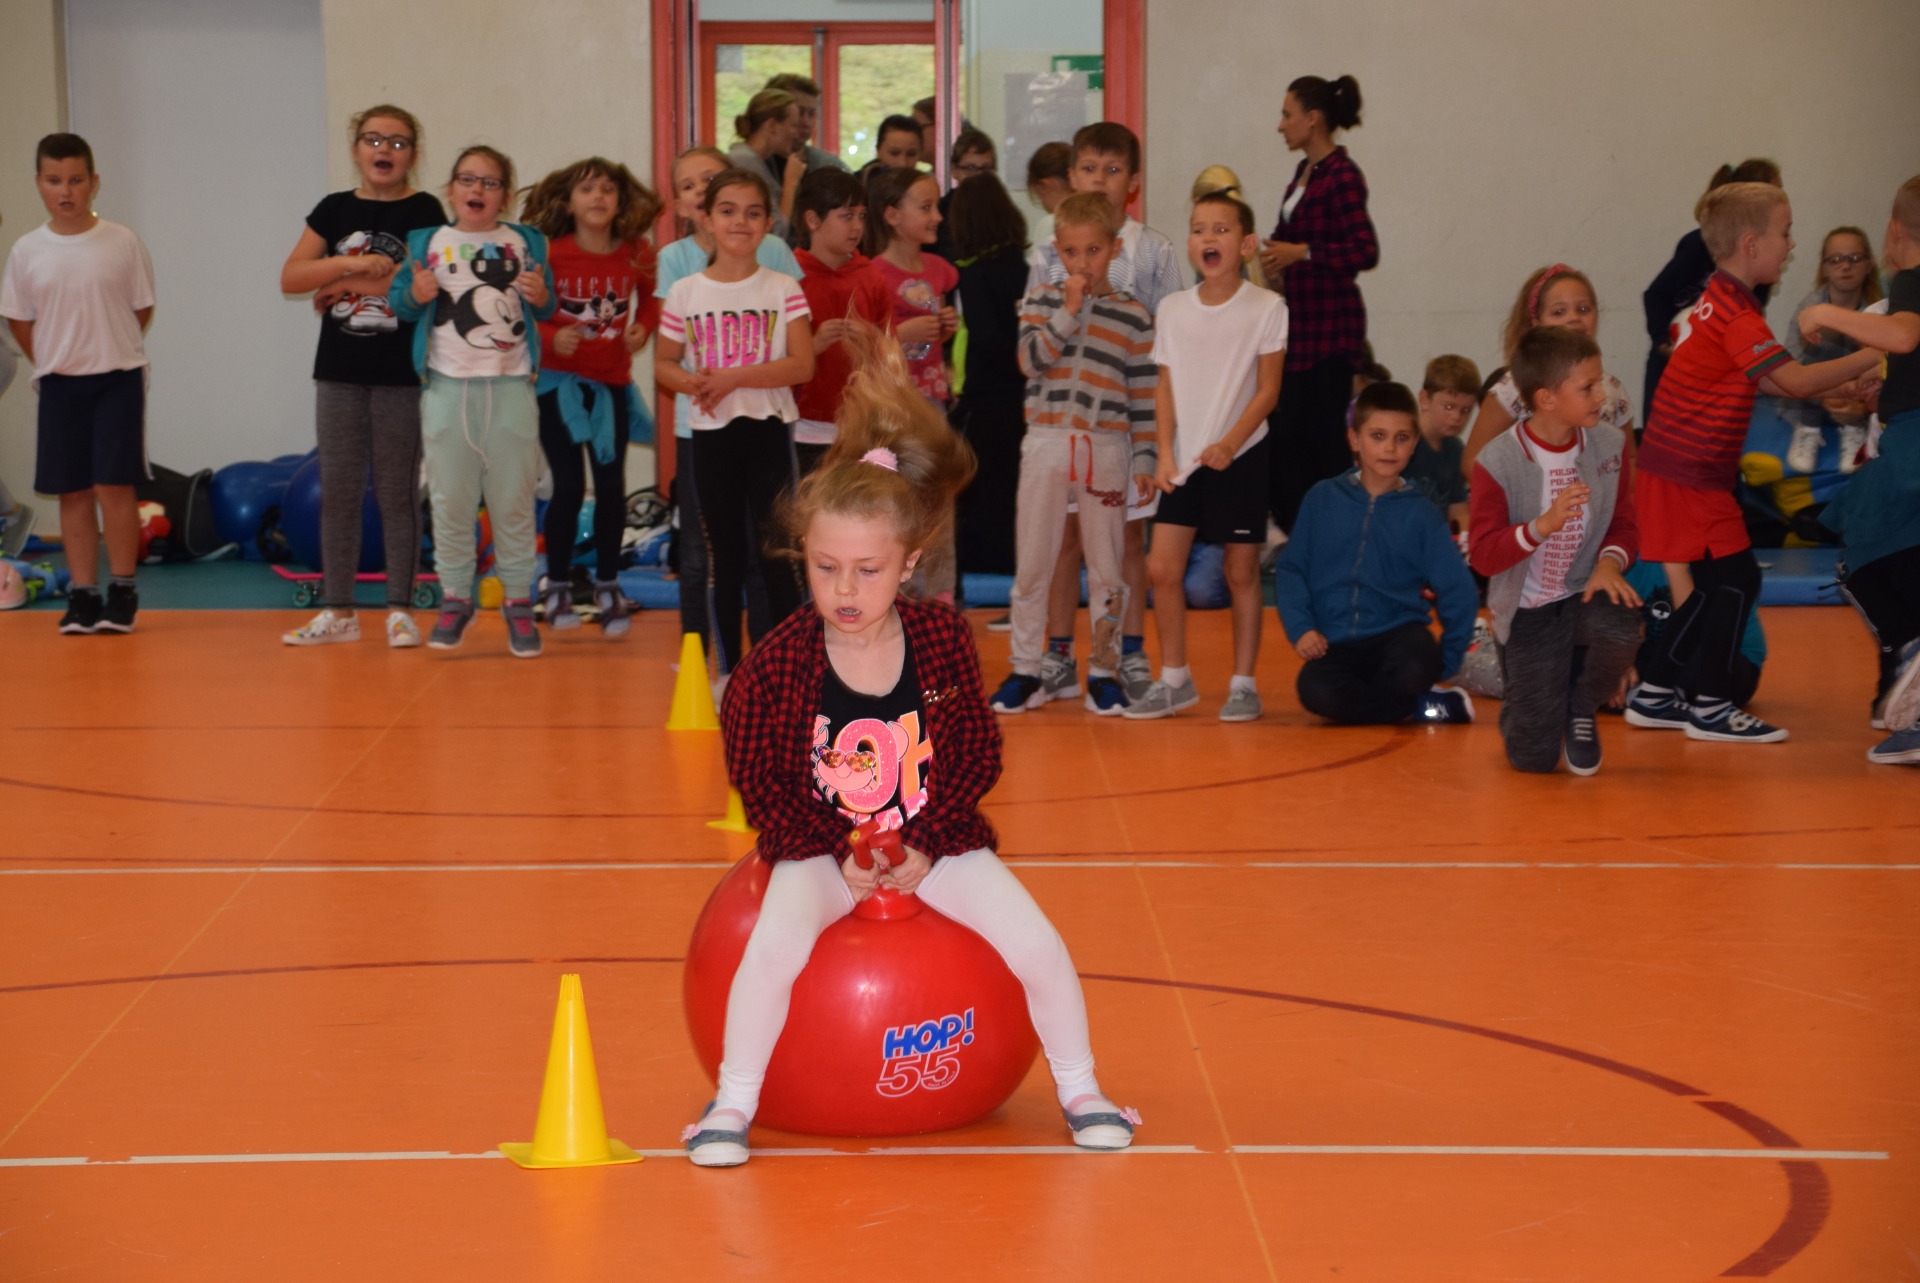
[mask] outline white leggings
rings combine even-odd
[[[1029,893],[992,851],[985,848],[937,860],[916,892],[926,904],[984,937],[1000,954],[1026,991],[1030,1018],[1042,1042],[1062,1104],[1082,1094],[1098,1094],[1083,994],[1065,944]],[[737,1109],[750,1120],[756,1111],[767,1065],[786,1021],[792,987],[824,930],[853,910],[855,903],[838,862],[829,855],[774,864],[760,914],[731,987],[715,1109]]]

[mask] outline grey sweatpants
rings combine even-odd
[[[316,432],[322,489],[320,536],[323,570],[323,605],[333,608],[351,608],[361,550],[363,501],[369,472],[381,523],[388,608],[407,609],[411,602],[419,548],[419,479],[421,455],[420,390],[416,387],[392,387],[321,381],[316,383]]]
[[[1038,677],[1045,648],[1049,588],[1062,545],[1069,501],[1075,500],[1088,578],[1089,613],[1092,633],[1089,676],[1111,676],[1118,665],[1120,629],[1126,615],[1128,590],[1122,569],[1128,496],[1131,490],[1131,441],[1125,433],[1113,431],[1090,432],[1053,427],[1030,429],[1022,442],[1020,478],[1016,506],[1016,574],[1011,596],[1011,652],[1013,672]]]
[[[491,522],[497,573],[508,601],[529,598],[536,560],[535,492],[541,464],[534,385],[526,377],[454,378],[431,370],[422,400],[422,428],[433,514],[436,564],[444,596],[463,601],[473,601],[476,569],[475,520],[483,499]]]
[[[1517,610],[1500,653],[1505,687],[1499,722],[1510,765],[1520,771],[1551,773],[1558,768],[1568,721],[1574,717],[1590,718],[1615,691],[1636,656],[1643,629],[1638,611],[1599,598],[1583,603],[1576,595],[1538,608]]]

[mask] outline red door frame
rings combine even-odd
[[[686,108],[699,91],[707,120],[712,120],[713,100],[710,57],[693,58],[709,26],[802,28],[807,34],[799,43],[813,43],[813,24],[701,24],[698,17],[698,0],[652,0],[652,42],[653,166],[656,187],[668,204],[656,226],[656,242],[663,245],[676,233],[671,208],[673,158],[695,142],[695,124]],[[1104,111],[1107,118],[1126,125],[1138,135],[1144,135],[1146,102],[1145,51],[1145,0],[1104,0]],[[671,396],[656,397],[659,428],[656,438],[658,484],[664,489],[674,472],[673,403]],[[837,98],[819,76],[823,90],[821,140],[838,139]],[[905,27],[918,30],[921,24],[848,24],[857,27]],[[837,60],[828,57],[828,65],[837,67]]]
[[[716,120],[715,50],[721,44],[768,44],[810,47],[814,54],[811,78],[822,87],[816,143],[826,151],[839,151],[838,86],[840,50],[847,45],[908,44],[934,44],[932,23],[884,22],[839,22],[831,23],[710,21],[699,24],[697,61],[702,123],[710,125],[716,146],[730,123]]]

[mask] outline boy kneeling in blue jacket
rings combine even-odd
[[[1306,710],[1340,724],[1388,724],[1411,720],[1458,724],[1474,720],[1467,692],[1434,685],[1457,671],[1468,647],[1478,606],[1478,591],[1443,518],[1422,490],[1401,478],[1419,440],[1417,402],[1407,387],[1387,381],[1367,386],[1356,400],[1348,439],[1359,465],[1341,476],[1322,481],[1308,491],[1275,571],[1275,596],[1283,628],[1305,663],[1297,679],[1298,697]],[[1430,629],[1429,587],[1443,630],[1437,642]]]

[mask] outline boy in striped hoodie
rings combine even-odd
[[[1157,456],[1153,406],[1157,382],[1151,314],[1141,302],[1109,285],[1106,272],[1117,250],[1120,214],[1101,194],[1088,192],[1068,197],[1055,211],[1055,242],[1066,277],[1060,284],[1037,284],[1022,301],[1017,351],[1027,383],[1025,436],[1016,506],[1016,575],[1011,597],[1012,672],[990,702],[997,713],[1017,714],[1047,702],[1040,675],[1046,645],[1048,589],[1062,543],[1068,503],[1075,499],[1088,570],[1092,641],[1085,707],[1099,715],[1118,715],[1126,706],[1125,692],[1115,677],[1129,593],[1121,569],[1129,493],[1144,495],[1153,483]]]

